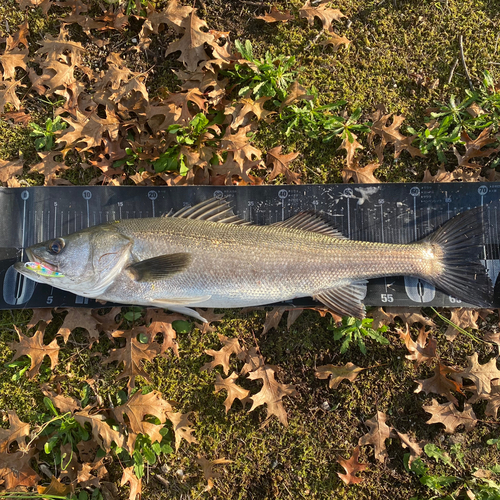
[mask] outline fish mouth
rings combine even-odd
[[[52,272],[58,272],[58,267],[57,265],[47,261],[44,259],[36,255],[32,249],[28,248],[25,251],[29,262],[34,262],[38,264],[40,264]]]

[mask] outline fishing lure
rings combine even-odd
[[[48,277],[63,277],[65,276],[61,273],[52,269],[52,268],[48,267],[43,264],[35,262],[26,262],[25,267],[31,270],[40,275]]]

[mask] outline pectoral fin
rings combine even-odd
[[[138,262],[130,265],[126,269],[132,276],[135,281],[152,281],[161,280],[183,271],[188,267],[192,258],[190,253],[176,253],[174,254],[168,254],[155,257]]]
[[[365,314],[365,308],[362,301],[366,295],[366,287],[367,281],[354,281],[322,292],[312,297],[322,303],[335,312],[345,316],[351,316],[359,318],[364,318]]]

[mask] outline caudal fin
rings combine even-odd
[[[443,255],[444,270],[438,277],[434,277],[432,281],[434,285],[454,297],[479,307],[491,307],[493,296],[493,285],[480,259],[483,253],[484,230],[483,223],[484,209],[479,207],[460,214],[448,221],[421,242],[436,244],[443,248]]]

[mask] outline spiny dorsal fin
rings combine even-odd
[[[250,222],[246,221],[235,215],[227,200],[212,198],[192,206],[186,207],[171,215],[171,217],[209,221],[212,222],[246,225],[252,224]]]
[[[322,303],[332,310],[344,316],[350,316],[360,318],[364,318],[365,314],[365,308],[361,301],[363,300],[366,294],[366,280],[354,281],[322,292],[312,297]]]
[[[135,281],[154,281],[167,278],[186,269],[191,261],[191,254],[187,253],[177,253],[173,254],[168,254],[155,257],[138,262],[130,265],[126,269],[132,276]]]
[[[343,239],[347,239],[342,233],[332,226],[331,222],[323,216],[312,211],[304,211],[286,220],[272,224],[273,227],[282,227],[314,232],[324,234],[336,238]]]

